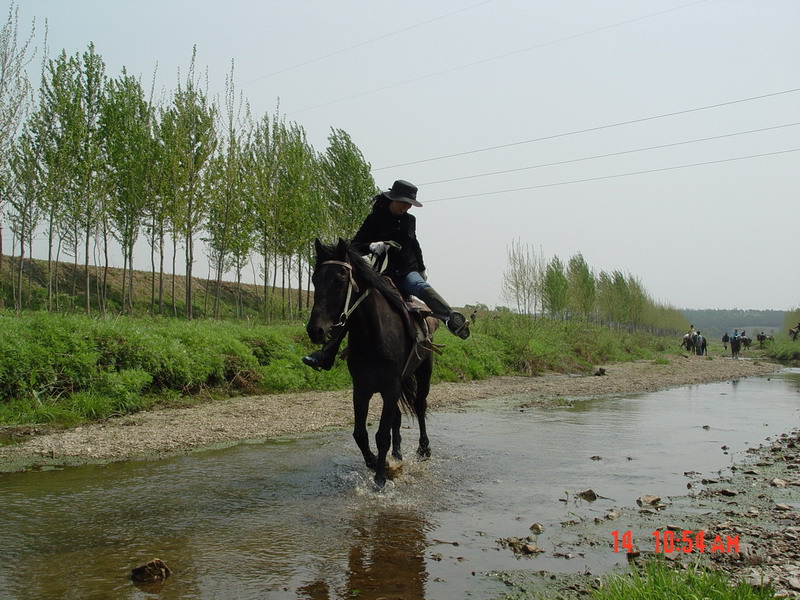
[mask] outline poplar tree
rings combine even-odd
[[[20,243],[20,248],[16,292],[14,300],[15,309],[21,310],[24,304],[23,295],[23,276],[25,260],[25,245],[28,244],[30,258],[32,258],[32,250],[33,234],[40,219],[40,209],[37,201],[42,193],[42,180],[40,174],[41,148],[35,135],[31,135],[31,131],[25,131],[20,137],[14,150],[14,154],[11,161],[11,171],[13,184],[10,196],[10,203],[14,211],[11,221],[14,232]]]
[[[179,86],[174,95],[172,103],[162,117],[162,133],[165,146],[167,176],[170,182],[170,190],[173,209],[171,214],[174,224],[175,234],[183,237],[185,256],[185,316],[190,320],[193,316],[193,288],[194,237],[205,221],[207,197],[204,178],[209,159],[215,151],[217,140],[214,124],[215,110],[199,87],[194,75],[194,53],[185,86]]]
[[[593,314],[596,300],[596,282],[592,272],[581,253],[578,253],[570,258],[567,265],[567,277],[569,285],[568,302],[569,308],[572,313],[582,318],[587,319]]]
[[[153,117],[151,107],[145,99],[142,87],[137,79],[129,75],[123,70],[122,76],[109,81],[100,121],[109,194],[108,214],[113,227],[113,234],[122,247],[123,259],[122,310],[130,312],[133,308],[133,284],[134,250],[148,206],[154,201],[155,142],[152,129]]]
[[[269,314],[270,296],[269,291],[270,263],[276,252],[276,246],[273,225],[273,214],[277,200],[276,192],[280,159],[280,138],[277,134],[280,125],[277,114],[271,117],[265,114],[255,125],[247,158],[247,184],[248,196],[252,202],[257,251],[261,258],[261,272],[263,279],[263,302],[265,319]]]
[[[548,313],[553,318],[563,318],[568,305],[568,300],[569,284],[563,263],[558,256],[554,256],[547,265],[544,273],[542,291],[542,296],[543,310]]]
[[[220,299],[223,275],[232,266],[236,268],[238,292],[241,282],[241,272],[245,259],[252,247],[253,227],[252,206],[247,193],[245,171],[245,154],[247,150],[246,132],[241,121],[242,100],[237,105],[232,71],[226,82],[225,107],[224,121],[220,122],[225,148],[211,159],[209,169],[209,192],[207,241],[210,259],[216,272],[216,279],[213,312],[215,319],[220,317]]]
[[[106,84],[105,65],[101,57],[96,52],[92,43],[81,57],[81,67],[78,73],[77,89],[79,93],[78,102],[81,121],[75,123],[80,142],[77,166],[77,192],[73,197],[74,203],[74,214],[81,224],[84,247],[84,267],[85,289],[84,294],[85,312],[90,312],[91,304],[90,265],[91,243],[98,225],[105,217],[103,169],[99,122]]]
[[[371,174],[371,166],[346,132],[340,129],[332,128],[328,140],[328,147],[320,159],[320,166],[323,178],[321,183],[329,216],[330,214],[329,232],[336,237],[352,238],[371,209],[369,202],[379,191]]]
[[[31,87],[25,70],[33,58],[33,50],[31,46],[35,31],[35,22],[31,26],[31,31],[27,39],[20,41],[18,26],[18,6],[12,2],[9,8],[7,20],[0,31],[0,274],[3,266],[3,248],[2,225],[3,207],[11,190],[12,181],[11,164],[14,154],[14,145],[21,127],[25,120],[30,104]]]

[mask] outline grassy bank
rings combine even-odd
[[[779,339],[773,343],[768,345],[765,350],[765,355],[773,359],[795,364],[800,363],[800,341],[793,342],[787,339],[783,340]]]
[[[351,385],[345,364],[340,360],[331,372],[318,373],[300,364],[300,357],[314,348],[308,341],[302,322],[268,326],[229,321],[118,317],[105,319],[74,315],[0,313],[0,426],[42,423],[69,425],[142,410],[154,405],[180,405],[232,395],[247,395],[317,389],[343,389]],[[652,358],[665,351],[679,352],[675,340],[618,331],[584,323],[538,320],[511,314],[497,314],[478,321],[469,340],[463,341],[440,329],[435,342],[445,344],[444,354],[436,358],[434,381],[458,381],[512,374],[536,375],[545,371],[574,372],[590,371],[596,363]]]
[[[638,568],[634,566],[628,576],[613,574],[605,578],[603,587],[593,591],[592,600],[656,600],[691,599],[736,600],[764,600],[775,597],[771,587],[754,588],[742,582],[733,587],[729,577],[725,574],[697,564],[684,570],[671,567],[662,560],[653,560]]]

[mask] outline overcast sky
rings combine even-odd
[[[681,308],[791,309],[800,304],[797,254],[800,225],[800,7],[798,0],[457,0],[388,2],[377,0],[218,0],[20,0],[20,30],[26,31],[35,16],[39,35],[47,19],[50,54],[83,52],[91,41],[114,77],[125,67],[148,85],[157,66],[159,89],[174,91],[196,44],[198,66],[208,72],[210,95],[221,94],[233,60],[236,84],[257,116],[273,114],[279,101],[281,114],[303,126],[316,150],[324,151],[331,127],[347,131],[372,165],[377,184],[385,189],[397,178],[417,184],[423,207],[414,209],[431,282],[452,304],[503,304],[501,285],[509,245],[515,240],[565,261],[580,251],[595,272],[617,270],[637,276],[654,299]]]

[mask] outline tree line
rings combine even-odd
[[[507,249],[507,267],[504,272],[502,287],[503,298],[520,314],[543,315],[555,319],[582,319],[611,326],[645,330],[661,335],[682,332],[689,326],[686,318],[676,308],[654,301],[639,280],[631,274],[624,274],[618,270],[594,272],[580,252],[565,262],[557,256],[547,259],[530,245],[515,239]]]
[[[149,251],[151,313],[193,316],[193,271],[198,250],[206,252],[216,288],[213,315],[218,316],[222,276],[233,272],[239,289],[246,266],[259,272],[265,316],[275,307],[274,290],[282,289],[281,312],[301,307],[303,293],[290,300],[285,291],[290,285],[308,289],[314,237],[353,234],[369,210],[369,200],[377,191],[368,162],[345,130],[331,128],[326,149],[320,153],[312,147],[302,126],[276,113],[255,117],[234,84],[233,63],[221,99],[210,98],[196,69],[194,50],[185,74],[171,92],[146,91],[141,81],[124,70],[114,77],[107,74],[104,61],[91,42],[84,52],[42,59],[39,85],[35,90],[25,75],[34,55],[34,30],[27,39],[20,39],[14,4],[0,35],[0,273],[16,310],[31,307],[33,301],[25,289],[35,237],[47,238],[46,297],[39,302],[49,310],[60,310],[65,285],[81,291],[85,312],[110,310],[107,281],[111,255],[122,252],[122,298],[114,308],[128,313],[133,310],[135,248],[144,241]],[[67,285],[57,271],[65,256],[73,261],[75,277]],[[175,284],[178,256],[183,255],[185,283],[181,299]],[[13,258],[10,268],[2,269],[4,252]]]

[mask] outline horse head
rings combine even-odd
[[[314,287],[314,303],[306,330],[311,341],[316,344],[321,344],[329,337],[334,326],[343,324],[343,316],[347,309],[346,305],[355,285],[352,275],[352,266],[348,257],[349,244],[340,238],[335,246],[327,246],[321,243],[319,239],[315,240],[316,261],[312,279]]]

